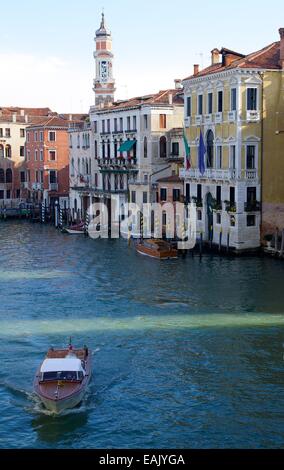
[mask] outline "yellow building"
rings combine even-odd
[[[185,181],[185,193],[187,200],[192,199],[197,202],[197,229],[206,241],[211,241],[216,244],[228,245],[237,251],[255,249],[260,246],[260,230],[262,223],[261,207],[263,202],[263,221],[272,209],[279,215],[278,207],[283,207],[283,188],[284,158],[281,163],[281,138],[283,144],[283,136],[280,125],[281,115],[280,109],[284,110],[283,105],[283,85],[284,41],[282,33],[281,42],[275,42],[259,51],[246,56],[224,48],[220,51],[213,48],[211,65],[202,71],[195,65],[194,74],[183,81],[185,96],[185,125],[188,141],[191,151],[191,168],[181,171]],[[205,143],[204,170],[199,160],[200,132]],[[272,179],[274,184],[272,189],[271,184]]]

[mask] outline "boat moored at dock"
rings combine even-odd
[[[176,249],[172,248],[171,244],[163,240],[158,239],[156,240],[150,239],[152,240],[140,240],[136,247],[137,252],[143,255],[163,260],[168,259],[178,259],[178,252]]]

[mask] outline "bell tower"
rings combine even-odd
[[[96,51],[94,52],[94,56],[96,63],[96,77],[94,80],[94,86],[93,90],[95,93],[95,105],[99,107],[103,107],[114,101],[115,85],[115,81],[113,78],[113,72],[112,65],[113,61],[112,44],[112,39],[110,31],[106,30],[104,14],[103,12],[100,27],[96,32],[95,40],[96,46]]]

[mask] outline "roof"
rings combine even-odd
[[[224,65],[224,62],[220,63],[214,64],[202,70],[198,73],[190,76],[184,79],[183,81],[193,79],[212,74],[217,72],[221,72],[237,68],[242,69],[248,68],[251,69],[271,69],[269,70],[281,69],[280,62],[280,41],[271,44],[255,52],[245,55],[231,51],[223,47],[221,51],[223,54],[228,54],[235,55],[236,59],[231,61],[228,65]]]
[[[82,121],[83,120],[71,119],[73,120],[63,118],[58,116],[52,116],[50,117],[41,119],[30,126],[32,128],[38,127],[38,128],[42,127],[49,128],[64,128],[68,129],[71,126],[77,123],[81,123]]]
[[[136,97],[126,100],[122,100],[114,102],[113,104],[107,107],[101,109],[97,109],[97,112],[102,112],[102,113],[110,111],[118,110],[135,107],[138,108],[144,105],[148,105],[152,106],[157,105],[163,106],[179,105],[183,105],[183,90],[179,89],[169,89],[165,90],[162,90],[157,93],[143,96]]]
[[[57,358],[52,358],[54,359],[45,359],[42,364],[41,367],[40,372],[44,373],[45,372],[52,372],[73,371],[81,371],[82,367],[81,360],[77,358],[65,358],[61,359]]]
[[[177,175],[173,175],[171,176],[165,177],[158,180],[156,181],[159,183],[181,183],[184,181]]]

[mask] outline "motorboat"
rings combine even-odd
[[[171,244],[161,239],[143,239],[138,242],[136,246],[137,252],[143,255],[163,260],[168,259],[174,259],[178,258],[178,252],[176,249],[172,248]]]
[[[84,222],[80,222],[79,224],[68,226],[70,227],[64,227],[62,231],[62,232],[70,234],[84,234],[85,232],[85,224]]]
[[[36,374],[34,381],[34,391],[39,398],[46,409],[55,414],[58,414],[65,410],[76,407],[82,400],[85,394],[91,378],[91,351],[85,346],[80,349],[74,349],[70,341],[69,347],[65,349],[58,349],[50,348],[47,353]]]

